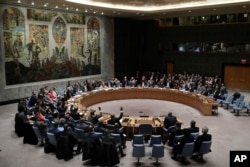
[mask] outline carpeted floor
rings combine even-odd
[[[134,116],[138,116],[142,113],[146,115],[158,116],[159,115],[165,115],[170,111],[180,119],[184,123],[182,127],[188,127],[191,120],[195,120],[200,128],[206,124],[209,128],[209,133],[212,134],[213,139],[212,148],[212,152],[204,156],[204,162],[199,162],[189,159],[188,158],[189,163],[188,166],[193,167],[199,166],[210,167],[229,167],[229,154],[231,150],[246,150],[250,151],[250,147],[249,143],[250,139],[249,129],[250,123],[250,118],[247,114],[243,113],[238,117],[231,113],[231,110],[227,110],[221,107],[219,109],[219,115],[215,116],[203,116],[198,111],[191,107],[182,104],[156,100],[143,100],[137,99],[135,100],[124,100],[112,101],[94,105],[90,108],[96,109],[100,106],[102,107],[102,111],[117,114],[119,114],[121,105],[124,109],[124,114]],[[0,120],[1,124],[0,129],[0,167],[44,167],[48,166],[72,167],[89,166],[88,163],[81,160],[81,155],[77,155],[72,159],[68,161],[58,160],[54,153],[45,154],[43,148],[37,145],[37,146],[22,143],[22,138],[18,138],[14,132],[14,118],[17,107],[17,103],[0,106]],[[124,150],[127,156],[120,159],[120,164],[116,167],[129,167],[136,166],[137,159],[131,156],[132,150],[131,142],[127,140],[127,148]],[[178,161],[173,161],[171,158],[171,148],[165,145],[165,157],[159,159],[160,164],[158,166],[167,167],[171,167],[186,166]],[[146,146],[146,156],[140,159],[141,164],[138,166],[147,167],[155,166],[155,159],[150,158],[149,154],[151,149],[151,147]],[[250,92],[241,92],[242,95],[245,95],[245,102],[250,103]],[[235,92],[231,90],[229,94]]]

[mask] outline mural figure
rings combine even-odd
[[[66,28],[66,24],[62,18],[61,17],[57,17],[56,20],[55,19],[52,29],[53,29],[52,33],[53,31],[53,36],[55,41],[58,45],[62,45],[65,42],[67,29]]]

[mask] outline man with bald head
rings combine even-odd
[[[208,134],[208,130],[209,130],[207,126],[204,126],[202,129],[202,134],[198,136],[198,137],[195,141],[194,152],[198,152],[200,148],[202,142],[205,141],[211,141],[212,139],[212,135],[210,134]]]

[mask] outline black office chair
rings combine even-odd
[[[145,142],[147,142],[151,136],[153,131],[153,127],[152,124],[140,124],[139,127],[139,134],[143,135],[145,140]]]

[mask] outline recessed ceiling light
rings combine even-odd
[[[21,3],[21,0],[18,0],[17,3]]]
[[[245,5],[243,6],[242,7],[242,8],[246,8],[248,6]]]
[[[77,11],[78,11],[78,8],[74,9]]]
[[[57,4],[55,7],[56,8],[58,8]]]
[[[85,10],[86,14],[88,11],[86,8]]]
[[[34,1],[33,3],[32,1],[31,5],[35,5]]]
[[[69,10],[68,6],[67,8],[66,6],[66,10]]]
[[[213,10],[216,11],[215,7]]]
[[[104,15],[104,12],[101,12],[101,15]]]
[[[189,10],[188,12],[191,13],[193,11]]]

